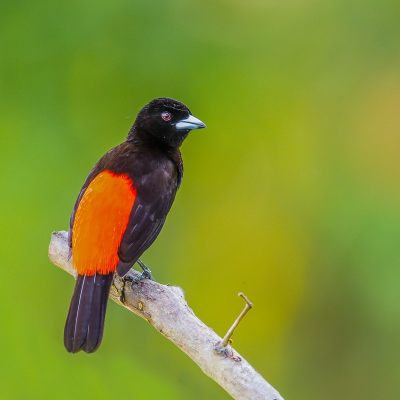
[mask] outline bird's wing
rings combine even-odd
[[[117,267],[117,271],[120,276],[125,275],[146,249],[151,245],[158,235],[164,223],[169,210],[175,197],[177,186],[177,173],[171,174],[161,168],[150,176],[144,177],[142,182],[134,183],[137,190],[137,195],[135,201],[126,230],[122,238],[118,253],[120,261]]]

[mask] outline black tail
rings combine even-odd
[[[88,353],[94,352],[100,346],[103,334],[105,313],[110,289],[113,278],[113,273],[106,275],[97,274],[90,276],[78,275],[67,318],[64,333],[64,344],[68,352],[75,353],[82,350]]]

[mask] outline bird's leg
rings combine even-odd
[[[155,280],[152,275],[150,269],[139,259],[138,258],[137,262],[144,272],[138,276],[133,278],[133,277],[127,274],[122,278],[125,282],[130,282],[132,287],[136,283],[144,279],[149,279],[155,281]]]
[[[155,281],[155,280],[152,275],[150,269],[139,259],[138,258],[137,262],[142,269],[143,271],[143,273],[137,277],[133,278],[132,283],[132,285],[137,282],[144,279],[149,279]]]

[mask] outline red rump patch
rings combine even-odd
[[[124,233],[126,229],[136,196],[136,190],[131,179],[126,174],[115,174],[106,170],[97,175],[88,186],[77,208],[72,229],[72,248],[73,264],[78,274],[91,276],[96,273],[107,274],[114,272],[119,261],[118,250]]]

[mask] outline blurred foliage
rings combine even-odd
[[[399,0],[328,1],[284,0],[127,1],[50,1],[2,0],[0,7],[1,246],[2,288],[0,292],[2,399],[106,399],[127,396],[134,399],[229,399],[228,395],[201,372],[195,364],[145,322],[112,303],[109,307],[103,344],[97,354],[68,355],[63,346],[63,329],[74,281],[48,261],[46,252],[52,230],[67,229],[70,212],[86,175],[103,153],[123,140],[139,109],[154,97],[167,96],[184,101],[208,129],[192,133],[182,148],[186,175],[162,234],[143,258],[159,281],[182,286],[193,311],[222,336],[244,306],[236,294],[242,290],[255,305],[233,338],[235,348],[288,399],[359,399],[394,398],[400,391],[400,271],[400,154],[400,4]]]

